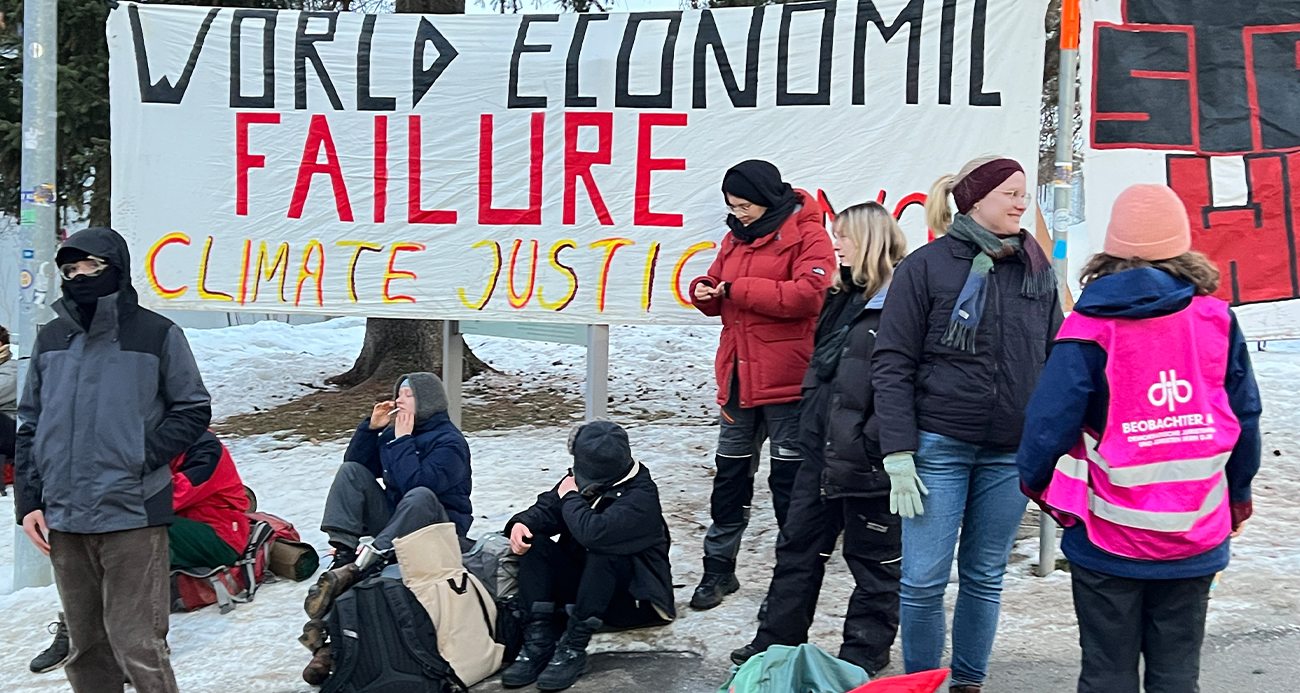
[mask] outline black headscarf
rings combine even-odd
[[[733,215],[728,215],[727,224],[733,235],[742,242],[749,243],[772,233],[794,212],[798,204],[798,197],[791,186],[782,180],[779,170],[771,163],[760,160],[747,160],[734,166],[726,172],[722,185],[723,192],[767,208],[763,216],[746,226]]]

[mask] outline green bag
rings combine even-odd
[[[744,665],[732,668],[731,677],[716,693],[845,693],[868,682],[870,678],[862,668],[836,658],[814,645],[802,644],[796,647],[775,645],[749,659]]]

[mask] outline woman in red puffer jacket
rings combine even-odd
[[[728,232],[708,273],[692,282],[693,304],[705,315],[722,317],[723,326],[715,367],[722,409],[711,510],[712,523],[704,542],[704,576],[690,603],[694,609],[710,609],[740,587],[734,569],[741,539],[748,522],[760,447],[764,438],[770,439],[771,467],[769,478],[778,524],[784,523],[794,477],[799,465],[797,408],[801,382],[813,350],[813,332],[837,263],[820,208],[812,196],[785,183],[774,164],[750,159],[727,170],[722,187],[729,210]]]

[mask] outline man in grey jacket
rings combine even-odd
[[[129,253],[124,238],[108,228],[92,228],[74,234],[62,246],[55,257],[62,279],[63,298],[53,306],[59,316],[41,329],[32,354],[18,412],[15,478],[15,510],[28,538],[51,557],[73,650],[65,671],[75,693],[118,691],[129,681],[139,693],[177,693],[166,642],[169,614],[169,552],[167,526],[172,520],[171,459],[188,448],[210,423],[210,399],[182,330],[164,317],[139,307],[130,279]]]

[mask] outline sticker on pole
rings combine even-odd
[[[33,285],[34,279],[33,274],[28,270],[21,270],[19,277],[20,288],[24,290],[29,288]]]
[[[34,250],[28,249],[24,249],[22,252],[22,259],[34,259]]]

